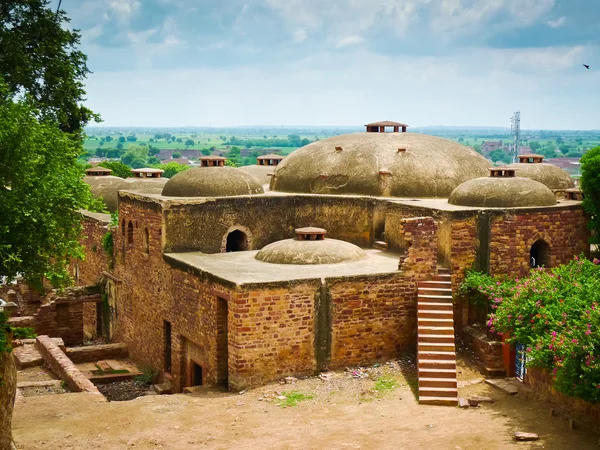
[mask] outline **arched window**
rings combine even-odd
[[[131,246],[133,245],[134,231],[133,223],[131,221],[128,223],[127,232],[127,243],[130,247]]]
[[[227,235],[226,248],[226,252],[230,252],[243,251],[248,250],[249,244],[247,235],[243,232],[239,230],[234,230]]]
[[[544,267],[548,268],[550,265],[550,247],[548,243],[541,239],[533,244],[530,250],[530,267],[534,268],[537,267]]]
[[[145,253],[148,254],[150,253],[149,244],[149,232],[148,228],[144,228],[143,244]]]

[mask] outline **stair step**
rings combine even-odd
[[[429,281],[440,281],[451,282],[451,275],[447,274],[444,274],[440,275],[436,275],[432,277]]]
[[[450,334],[438,334],[433,333],[429,334],[420,334],[418,337],[418,344],[439,343],[450,344],[454,345],[455,341],[454,334],[448,335]]]
[[[451,336],[454,340],[454,327],[440,326],[423,325],[419,324],[418,329],[419,337],[423,335],[423,336],[428,334],[431,335],[446,335]]]
[[[453,351],[418,351],[418,358],[427,360],[432,359],[451,361],[456,362],[456,353]]]
[[[418,283],[418,287],[425,287],[425,288],[429,287],[434,288],[451,288],[451,284],[450,280],[444,281],[437,281],[427,280],[425,281],[419,281]]]
[[[452,297],[452,290],[448,289],[426,288],[418,288],[418,292],[417,292],[419,296],[437,296]]]
[[[449,370],[451,369],[456,370],[456,360],[426,359],[418,359],[418,368],[428,369],[445,369]]]
[[[419,377],[418,384],[419,382],[419,388],[424,387],[433,387],[452,388],[457,391],[457,378],[446,378],[438,377],[440,378],[430,377]]]
[[[448,311],[453,311],[453,304],[449,302],[418,302],[418,310],[421,311],[439,310]]]
[[[454,323],[453,319],[435,318],[426,318],[418,317],[418,326],[431,327],[453,327]]]
[[[446,379],[451,378],[456,379],[457,374],[456,373],[456,369],[448,369],[418,368],[419,378],[423,377],[428,378],[437,378]]]
[[[452,300],[453,297],[451,295],[431,294],[424,294],[418,293],[417,297],[420,299],[432,299],[436,300],[439,299],[448,299]]]
[[[437,273],[440,274],[450,274],[450,270],[448,268],[438,267],[437,269]]]
[[[433,342],[435,343],[418,342],[418,350],[419,352],[442,351],[446,351],[455,352],[455,346],[454,342],[445,342],[441,343]]]
[[[437,318],[442,319],[448,318],[449,319],[453,319],[453,312],[450,310],[439,310],[435,309],[423,310],[422,309],[418,311],[418,318],[429,319],[433,319]]]
[[[458,395],[457,389],[455,388],[437,387],[439,388],[433,387],[419,387],[419,398],[422,396],[445,397],[456,398]]]
[[[425,396],[419,396],[419,404],[429,405],[450,406],[458,406],[458,398],[443,397]]]

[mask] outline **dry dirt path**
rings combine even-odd
[[[284,449],[413,449],[488,450],[517,448],[522,449],[598,449],[598,436],[583,430],[569,431],[567,421],[563,418],[549,415],[549,410],[538,403],[506,395],[484,384],[471,385],[459,390],[461,396],[476,394],[492,396],[496,399],[494,404],[463,410],[456,408],[418,405],[401,372],[381,370],[385,375],[396,377],[398,388],[383,392],[374,391],[375,382],[371,379],[356,379],[340,373],[328,382],[316,378],[301,380],[291,385],[274,384],[242,394],[218,393],[142,397],[132,401],[105,403],[90,395],[74,394],[20,398],[15,408],[14,437],[20,449]],[[296,391],[315,396],[293,407],[280,407],[276,401],[259,401],[263,394],[275,391]],[[514,431],[530,431],[538,433],[542,439],[533,443],[518,443],[513,440]],[[480,375],[463,368],[459,378],[472,379]]]

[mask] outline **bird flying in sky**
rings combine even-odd
[[[590,66],[586,64],[583,64],[584,67],[589,70],[590,68]]]

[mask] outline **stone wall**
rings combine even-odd
[[[72,261],[71,268],[72,275],[75,280],[76,284],[81,286],[98,284],[102,276],[102,272],[107,271],[111,260],[111,255],[107,254],[103,247],[103,237],[110,231],[115,231],[109,229],[110,215],[106,214],[99,214],[83,212],[84,219],[82,225],[84,238],[81,242],[84,248],[85,257],[85,261]]]
[[[110,359],[124,359],[128,357],[128,350],[127,345],[120,343],[114,343],[112,344],[90,345],[77,347],[67,348],[65,353],[73,363],[94,362]]]
[[[70,390],[74,392],[82,392],[99,395],[102,395],[90,380],[85,377],[75,366],[72,362],[52,339],[47,336],[42,335],[37,337],[36,344],[38,350],[44,359],[47,366],[68,385]]]
[[[495,340],[489,338],[486,333],[471,326],[468,326],[462,329],[462,334],[465,341],[473,350],[476,356],[481,363],[481,369],[485,371],[488,376],[503,374],[501,373],[506,371],[504,367],[502,342]]]
[[[285,283],[281,286],[250,287],[236,294],[230,301],[230,311],[229,384],[237,390],[252,385],[259,385],[271,380],[282,378],[289,375],[309,375],[314,373],[316,369],[314,338],[315,334],[315,294],[319,291],[320,283],[317,279],[291,284]]]
[[[536,241],[543,240],[550,245],[549,267],[567,263],[576,255],[582,253],[589,255],[589,234],[586,215],[580,207],[562,209],[555,209],[542,211],[520,212],[514,210],[492,218],[491,227],[490,256],[490,271],[492,275],[505,274],[512,276],[526,276],[530,268],[530,249]]]
[[[570,397],[556,391],[553,387],[553,382],[551,374],[547,370],[543,370],[532,368],[527,368],[524,382],[520,393],[530,397],[550,403],[556,411],[574,420],[582,423],[596,432],[600,434],[600,404],[594,404],[586,402],[582,399]]]

